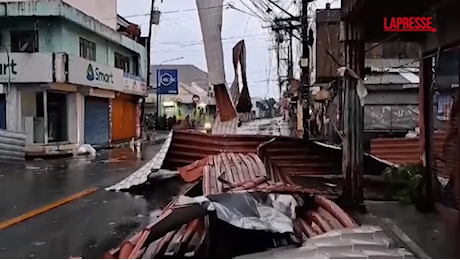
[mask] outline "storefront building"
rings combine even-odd
[[[0,49],[0,128],[8,131],[26,133],[26,155],[73,153],[83,144],[90,144],[96,148],[108,146],[116,142],[140,137],[139,116],[139,99],[146,94],[145,78],[146,74],[146,48],[139,42],[139,38],[124,32],[118,32],[67,4],[59,1],[42,1],[44,2],[12,3],[5,5],[7,16],[0,17],[1,23],[9,25],[0,30],[0,45],[9,47]],[[24,4],[31,8],[21,8]],[[51,28],[49,24],[59,25]]]

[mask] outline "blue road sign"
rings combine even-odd
[[[166,70],[165,68],[165,70],[161,70],[157,71],[157,82],[159,82],[159,93],[162,94],[178,94],[178,84],[179,86],[178,77],[178,73],[176,69],[170,69]]]

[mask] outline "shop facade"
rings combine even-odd
[[[120,69],[100,64],[78,57],[69,55],[63,59],[68,61],[69,65],[68,82],[74,84],[79,85],[80,91],[84,96],[84,125],[83,134],[84,138],[83,142],[97,147],[101,147],[107,146],[114,142],[127,141],[140,136],[140,128],[138,124],[140,115],[138,110],[139,100],[146,92],[146,86],[144,81],[140,77],[136,77],[125,73]]]
[[[0,74],[0,129],[5,129],[9,131],[27,133],[25,152],[29,155],[64,153],[71,153],[83,144],[90,144],[95,147],[107,147],[113,142],[129,140],[140,136],[139,116],[139,98],[146,93],[145,82],[140,78],[124,74],[122,70],[63,53],[55,54],[33,53],[10,53],[11,75]],[[4,54],[0,54],[0,63],[9,58]]]

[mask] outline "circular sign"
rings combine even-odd
[[[174,83],[176,80],[172,75],[168,73],[165,73],[160,76],[160,81],[163,86],[168,86]]]

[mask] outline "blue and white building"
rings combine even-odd
[[[140,98],[146,95],[147,55],[140,32],[132,29],[137,27],[116,14],[116,0],[79,1],[75,0],[25,1],[0,1],[0,128],[27,134],[26,153],[55,153],[75,150],[80,145],[86,143],[98,146],[104,146],[110,143],[137,138],[140,134],[139,120],[140,112]]]

